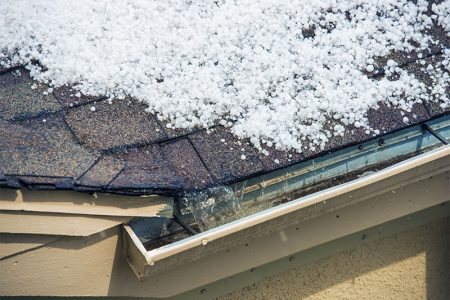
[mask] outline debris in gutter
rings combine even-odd
[[[449,116],[444,116],[438,120],[418,125],[413,128],[405,129],[400,133],[394,133],[372,141],[335,153],[331,153],[321,158],[281,171],[240,182],[230,186],[223,186],[211,188],[201,192],[194,192],[185,194],[176,200],[178,204],[176,211],[187,225],[197,232],[202,232],[244,217],[311,194],[338,185],[373,174],[392,165],[448,143],[447,139],[450,133]],[[154,249],[161,246],[191,236],[186,230],[179,226],[172,228],[171,233],[157,238],[146,244],[147,249]]]
[[[199,228],[202,232],[244,217],[246,214],[241,205],[242,196],[238,192],[227,186],[219,186],[210,188],[200,191],[187,193],[180,199],[182,208],[182,213],[192,215]]]

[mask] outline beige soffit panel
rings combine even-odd
[[[80,238],[64,237],[43,247],[0,261],[0,296],[99,296],[122,297],[128,296],[141,297],[169,297],[228,277],[239,272],[260,266],[281,257],[286,257],[347,235],[381,224],[391,219],[396,219],[449,200],[448,169],[449,165],[448,156],[436,153],[413,162],[418,168],[408,168],[403,164],[383,174],[383,180],[371,182],[368,186],[362,187],[359,180],[357,188],[365,191],[356,195],[371,194],[364,200],[355,201],[342,206],[335,206],[310,218],[305,218],[302,214],[306,207],[300,208],[291,214],[281,215],[272,222],[263,221],[265,235],[246,235],[253,232],[256,227],[249,227],[251,231],[239,236],[227,235],[220,239],[210,241],[198,248],[201,253],[187,251],[180,255],[172,255],[173,261],[156,261],[152,268],[160,268],[158,273],[144,281],[138,281],[127,263],[148,263],[145,255],[139,256],[144,249],[125,233],[123,242],[119,225],[100,233]],[[346,200],[333,194],[326,203]],[[412,166],[410,160],[406,166]],[[318,205],[324,205],[323,200]]]
[[[45,296],[45,299],[49,296],[107,296],[111,287],[122,284],[115,281],[116,271],[116,266],[123,265],[122,270],[127,272],[125,276],[121,277],[121,281],[131,281],[139,282],[123,260],[118,242],[120,228],[117,226],[103,232],[87,237],[76,238],[72,237],[63,237],[56,241],[39,248],[0,261],[0,298],[7,296]]]
[[[132,217],[120,216],[96,216],[82,215],[28,212],[6,211],[0,211],[0,233],[33,234],[58,235],[71,236],[88,236],[97,233],[126,222]]]
[[[173,198],[157,196],[129,196],[100,193],[91,195],[84,193],[69,191],[37,191],[22,189],[5,189],[0,189],[0,210],[46,212],[73,214],[116,216],[133,216],[137,217],[166,216],[171,215],[172,210]]]
[[[258,240],[246,239],[235,245],[225,243],[222,248],[223,251],[196,261],[182,260],[180,264],[144,281],[138,281],[123,256],[121,238],[119,234],[119,225],[101,233],[79,238],[64,237],[43,247],[0,261],[0,296],[71,296],[150,297],[169,297],[227,277],[238,268],[250,271],[254,267],[259,271],[259,264],[255,260],[265,261],[272,255],[288,256],[310,248],[313,244],[330,239],[334,241],[334,233],[347,231],[350,224],[340,224],[347,219],[357,217],[355,224],[362,221],[374,224],[379,220],[384,219],[404,205],[407,200],[400,203],[386,199],[378,203],[379,197],[373,202],[378,204],[374,208],[368,203],[344,208],[288,228],[278,229]],[[424,186],[438,185],[443,178],[438,179],[434,177],[410,193],[415,193],[414,201],[407,205],[410,210],[422,202],[421,194],[426,194]],[[426,195],[427,199],[434,202],[443,195],[441,194]],[[180,298],[183,299],[211,299],[207,293],[204,297]],[[406,195],[410,188],[406,186],[401,194]],[[393,196],[400,200],[400,191]],[[339,219],[335,218],[336,212],[340,215]],[[294,248],[300,251],[291,252]],[[284,243],[283,237],[287,237]]]
[[[22,234],[14,234],[0,233],[0,260],[28,251],[44,246],[48,244],[61,238],[61,236],[49,235]]]

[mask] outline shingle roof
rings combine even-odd
[[[25,186],[32,188],[63,188],[93,191],[109,191],[125,193],[175,193],[182,190],[201,189],[212,185],[227,184],[265,173],[297,163],[318,155],[373,138],[357,128],[347,127],[345,137],[332,137],[325,149],[306,150],[301,154],[270,149],[270,155],[266,156],[255,150],[248,141],[236,139],[227,129],[216,127],[209,133],[204,129],[183,130],[166,128],[166,124],[144,110],[145,105],[130,99],[109,101],[96,97],[74,97],[68,87],[59,88],[47,95],[42,94],[49,87],[33,82],[25,69],[20,69],[21,76],[15,75],[16,68],[8,69],[0,68],[0,186],[14,187]],[[450,108],[443,109],[436,103],[415,104],[411,112],[402,112],[398,109],[381,104],[379,109],[368,111],[369,125],[380,131],[380,135],[410,126],[450,112]],[[423,71],[416,52],[409,57],[403,53],[395,53],[377,60],[377,67],[383,77],[383,67],[388,59],[395,59],[402,67],[428,85],[432,84],[430,78]],[[429,31],[441,43],[432,46],[430,51],[423,52],[425,63],[437,65],[442,59],[441,50],[449,48],[449,41],[441,27],[435,26]],[[409,120],[409,125],[402,122],[405,115]],[[335,121],[330,120],[328,126],[332,128]],[[36,89],[30,88],[35,83]]]

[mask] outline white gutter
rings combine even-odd
[[[309,195],[246,217],[182,240],[159,248],[146,252],[146,257],[149,264],[152,265],[156,262],[199,246],[205,245],[212,241],[219,239],[243,230],[288,214],[299,210],[308,206],[322,202],[332,198],[372,184],[377,182],[423,165],[438,159],[448,157],[448,163],[441,167],[448,167],[450,164],[450,146],[444,146],[439,148],[404,161],[370,175]]]

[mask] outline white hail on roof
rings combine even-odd
[[[390,75],[397,74],[397,80],[368,78],[367,74],[377,74],[377,64],[374,58],[386,55],[394,50],[410,52],[415,49],[426,50],[434,41],[422,31],[431,27],[433,18],[449,30],[449,0],[432,6],[433,16],[427,15],[427,1],[388,0],[378,1],[365,0],[234,0],[174,0],[170,1],[118,0],[34,0],[0,1],[0,43],[3,47],[0,62],[11,65],[27,63],[33,77],[56,87],[67,84],[75,84],[78,91],[88,95],[105,95],[112,98],[134,97],[148,104],[150,111],[171,122],[170,127],[185,128],[197,125],[207,127],[217,124],[228,126],[237,137],[248,138],[259,150],[264,143],[280,149],[301,149],[305,147],[322,147],[332,135],[343,135],[348,124],[354,124],[373,134],[366,117],[368,109],[377,107],[377,102],[385,102],[409,111],[414,103],[424,100],[437,101],[444,107],[450,104],[445,92],[448,84],[449,49],[444,50],[443,67],[429,68],[434,83],[431,93],[427,93],[427,87],[390,59],[386,73]],[[312,29],[316,35],[307,37]],[[326,124],[331,118],[336,124]]]

